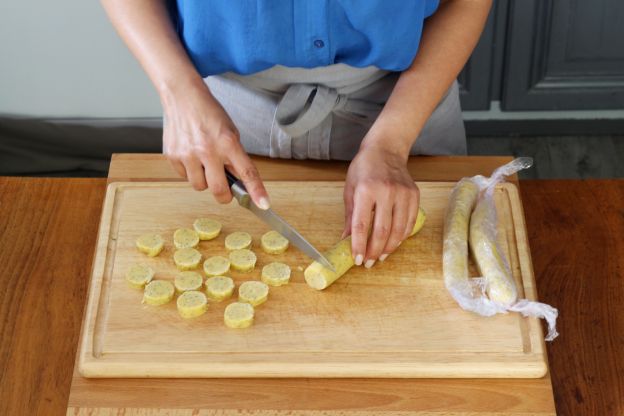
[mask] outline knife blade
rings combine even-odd
[[[325,256],[310,243],[293,227],[271,209],[264,210],[258,207],[252,200],[243,183],[234,175],[226,169],[225,173],[233,195],[241,207],[246,208],[276,231],[289,240],[289,242],[298,248],[305,254],[325,267],[335,272],[333,265],[327,260]]]

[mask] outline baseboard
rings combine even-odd
[[[624,119],[596,119],[592,120],[580,119],[543,119],[541,120],[466,120],[465,124],[467,136],[471,137],[486,136],[514,137],[521,136],[574,136],[585,135],[589,136],[606,135],[624,135]]]

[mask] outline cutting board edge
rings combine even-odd
[[[481,359],[470,362],[465,360],[461,361],[435,362],[416,362],[411,363],[399,362],[367,363],[361,362],[337,363],[307,362],[302,360],[295,362],[289,361],[287,366],[274,362],[254,362],[228,363],[218,362],[197,364],[192,362],[183,363],[175,362],[175,372],[171,371],[172,364],[167,362],[151,363],[148,371],[143,371],[127,366],[127,360],[112,362],[105,359],[88,359],[80,362],[78,369],[81,376],[89,378],[263,378],[267,377],[286,378],[310,377],[315,378],[488,378],[543,378],[547,373],[548,369],[545,362],[533,359],[525,354],[517,354],[518,361],[512,366],[505,367],[504,371],[487,366],[496,358],[485,355]]]
[[[125,185],[121,181],[108,184],[105,198],[102,209],[98,232],[98,238],[96,243],[94,259],[91,274],[91,280],[88,290],[86,308],[80,337],[78,359],[78,366],[79,370],[85,366],[89,359],[97,359],[94,349],[96,326],[98,318],[102,319],[99,314],[102,307],[102,288],[106,266],[110,259],[106,252],[109,250],[112,221],[119,189]]]
[[[525,218],[519,188],[515,183],[505,182],[500,185],[506,192],[509,199],[512,213],[512,219],[514,223],[515,247],[519,261],[521,271],[523,291],[526,299],[533,301],[539,301],[537,292],[537,288],[526,227]],[[528,317],[526,320],[528,326],[527,333],[530,344],[531,351],[541,355],[546,367],[548,363],[544,335],[541,320],[535,317]]]

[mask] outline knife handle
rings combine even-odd
[[[226,169],[225,168],[225,172],[226,178],[230,187],[232,187],[235,183],[239,182],[239,180],[236,176],[231,173]]]
[[[226,178],[234,196],[240,205],[244,207],[248,207],[251,199],[246,189],[240,180],[234,175],[226,169],[225,171]]]

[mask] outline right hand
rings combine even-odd
[[[161,96],[166,120],[163,133],[163,151],[175,170],[190,182],[194,189],[201,190],[209,189],[219,203],[231,202],[232,196],[224,171],[224,166],[241,179],[255,204],[262,209],[269,209],[268,195],[256,168],[240,143],[238,130],[219,102],[213,97],[208,88],[201,79],[189,85],[181,86],[175,91],[168,91]]]

